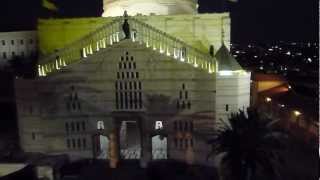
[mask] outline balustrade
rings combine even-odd
[[[158,30],[143,22],[131,17],[127,17],[131,28],[131,40],[152,49],[182,62],[192,65],[196,68],[200,68],[210,73],[216,72],[217,66],[216,61],[208,54],[204,53],[193,47],[171,36],[164,32]],[[122,28],[123,18],[116,18],[114,21],[99,28],[95,31],[90,33],[83,38],[50,55],[47,56],[40,59],[38,67],[39,76],[45,76],[48,74],[58,70],[67,65],[86,58],[103,48],[107,48],[109,46],[119,42],[124,38],[124,33],[122,33]]]

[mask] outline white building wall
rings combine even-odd
[[[197,14],[198,5],[196,0],[103,0],[103,7],[104,11],[102,15],[103,17],[118,16],[122,16],[124,13],[124,11],[127,11],[129,15],[133,15],[133,16],[138,14],[147,15],[153,14],[158,15],[164,15],[187,14]]]
[[[20,56],[25,57],[29,56],[33,53],[37,53],[37,32],[35,31],[18,31],[16,32],[0,32],[0,66],[6,63],[14,57],[16,56]]]
[[[239,112],[239,110],[244,110],[250,106],[250,81],[251,73],[241,72],[243,73],[235,73],[231,75],[223,75],[217,74],[216,81],[216,120],[219,121],[220,119],[227,120],[231,113]]]

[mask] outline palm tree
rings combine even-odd
[[[279,153],[284,147],[282,139],[286,137],[285,133],[274,129],[273,126],[276,122],[269,119],[261,119],[256,110],[248,109],[246,114],[243,110],[231,115],[228,121],[221,120],[221,123],[208,143],[212,145],[211,153],[208,155],[208,159],[213,154],[221,157],[220,168],[223,180],[250,180],[257,179],[257,175],[262,175],[265,177],[269,175],[274,179],[278,175],[276,166],[280,164],[275,162],[282,162],[282,159]]]

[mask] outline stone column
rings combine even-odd
[[[139,120],[139,124],[141,140],[141,154],[140,165],[142,168],[146,168],[147,167],[149,162],[151,159],[151,139],[150,134],[148,130],[147,120],[143,118]]]

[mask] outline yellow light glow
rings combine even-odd
[[[293,112],[296,117],[297,115],[297,117],[301,115],[302,113],[296,110],[293,111]]]

